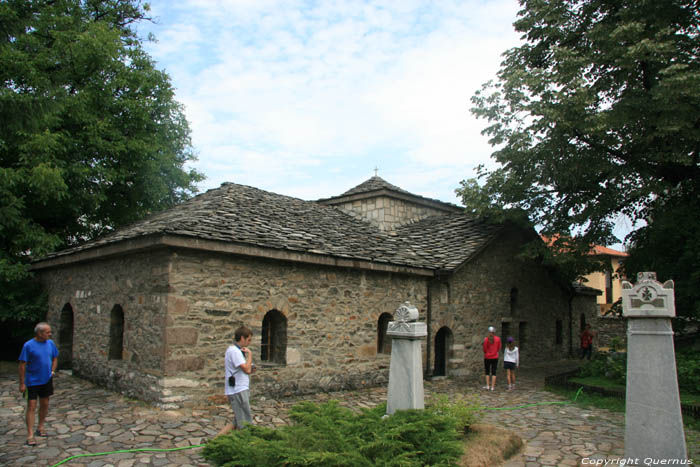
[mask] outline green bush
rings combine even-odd
[[[454,418],[457,429],[464,432],[468,432],[472,424],[476,423],[478,417],[480,413],[479,409],[481,405],[480,401],[476,398],[459,394],[455,396],[454,402],[450,402],[449,397],[444,394],[439,394],[433,396],[429,403],[430,408],[440,413]]]
[[[584,364],[580,371],[580,376],[589,377],[587,376],[603,377],[607,378],[613,382],[620,384],[626,384],[626,367],[627,357],[626,353],[621,353],[609,352],[611,353],[597,352],[592,358]]]
[[[700,394],[700,351],[687,350],[676,354],[676,358],[679,387],[680,391],[695,394]]]
[[[627,357],[625,353],[607,353],[599,352],[592,357],[592,359],[582,366],[579,375],[585,377],[604,377],[615,383],[626,385],[626,369]],[[687,350],[676,353],[676,362],[679,388],[681,392],[696,394],[700,394],[700,352],[693,350]]]
[[[203,456],[214,465],[227,467],[240,466],[315,466],[319,467],[346,466],[421,466],[425,465],[444,466],[454,465],[462,453],[462,446],[457,433],[460,409],[455,410],[433,407],[422,410],[399,411],[387,418],[382,418],[386,411],[385,405],[356,414],[340,406],[336,400],[323,404],[304,402],[293,407],[289,415],[295,424],[275,429],[253,426],[217,438],[209,442],[203,450]]]

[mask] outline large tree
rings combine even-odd
[[[136,0],[3,0],[0,4],[0,194],[0,319],[36,318],[42,311],[35,290],[28,284],[31,277],[27,265],[31,259],[94,237],[176,203],[192,195],[203,176],[186,165],[195,159],[190,140],[190,131],[167,74],[157,69],[144,49],[132,26],[138,21],[147,19],[148,5]]]
[[[464,180],[458,190],[468,208],[479,214],[523,213],[546,234],[565,238],[573,233],[576,240],[565,248],[584,254],[590,245],[615,243],[614,224],[621,215],[648,227],[634,238],[637,242],[654,229],[654,220],[671,203],[677,215],[694,216],[700,187],[700,1],[694,0],[521,0],[522,9],[514,26],[522,34],[523,44],[507,51],[496,80],[486,84],[472,97],[474,115],[489,121],[485,131],[496,151],[491,155],[498,164],[492,170],[479,166],[477,179]]]

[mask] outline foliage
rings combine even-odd
[[[134,23],[147,18],[148,5],[136,0],[7,0],[0,3],[0,186],[0,320],[41,317],[46,307],[31,282],[27,265],[32,259],[91,238],[141,218],[151,212],[171,206],[193,194],[202,175],[184,166],[195,159],[190,142],[190,131],[180,104],[174,100],[174,92],[168,76],[155,68],[154,62],[145,52],[132,27]]]
[[[479,166],[476,179],[464,180],[458,190],[467,209],[479,215],[522,219],[523,213],[548,236],[576,236],[567,254],[584,257],[592,244],[607,245],[617,241],[612,230],[621,214],[650,227],[636,235],[638,243],[656,227],[656,219],[672,199],[677,211],[667,224],[695,215],[700,183],[700,9],[696,0],[521,0],[522,9],[514,25],[525,43],[507,51],[496,81],[487,83],[472,97],[474,115],[489,122],[484,131],[495,150],[491,157],[499,164],[492,170]],[[700,262],[695,238],[691,245],[680,241],[672,248],[688,255],[688,265]],[[674,252],[660,252],[668,265],[673,264]]]
[[[700,395],[700,352],[696,350],[694,351],[689,350],[676,353],[676,358],[679,388],[681,391]]]
[[[599,352],[594,355],[592,359],[582,366],[579,374],[583,377],[604,377],[616,384],[626,385],[626,374],[627,354],[614,352],[608,353]],[[700,352],[691,350],[676,352],[676,364],[678,379],[679,391],[694,394],[700,394]]]
[[[324,404],[302,403],[292,408],[290,415],[295,424],[274,429],[252,426],[217,438],[209,442],[203,450],[204,457],[211,463],[221,466],[341,466],[394,466],[453,465],[463,452],[456,432],[456,418],[436,409],[398,411],[390,417],[382,418],[386,410],[384,405],[356,414],[349,409],[340,406],[336,400]]]
[[[584,377],[591,376],[600,376],[605,377],[615,383],[625,385],[626,383],[626,372],[627,354],[614,352],[607,353],[601,352],[596,352],[593,357],[582,366],[579,374]]]
[[[624,262],[624,269],[628,278],[633,279],[639,271],[655,271],[659,281],[674,280],[674,290],[676,310],[679,317],[700,319],[700,235],[700,219],[697,215],[700,210],[700,195],[681,199],[673,198],[658,203],[658,207],[654,209],[654,217],[652,223],[634,232],[631,237],[630,257]],[[685,319],[674,320],[674,329],[682,331]]]
[[[616,336],[611,339],[611,344],[610,342],[611,347],[614,352],[618,352],[624,350],[625,348],[625,343],[621,337],[617,336]]]
[[[455,395],[454,402],[451,402],[448,396],[444,394],[437,394],[430,400],[429,405],[431,409],[437,412],[454,418],[457,429],[460,429],[467,433],[470,427],[478,421],[479,411],[481,404],[479,400],[465,395],[459,394]]]

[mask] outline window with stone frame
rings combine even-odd
[[[286,365],[287,331],[287,318],[279,311],[274,309],[267,312],[262,323],[261,344],[261,361],[266,362]]]
[[[512,317],[516,312],[518,304],[518,290],[516,287],[512,287],[510,293],[510,313]]]
[[[441,283],[440,286],[440,303],[443,304],[449,304],[450,302],[450,287],[449,283]]]
[[[124,332],[125,326],[124,311],[120,305],[115,305],[111,312],[110,318],[109,359],[112,360],[122,360],[123,356]]]
[[[388,337],[387,334],[388,323],[392,320],[392,315],[389,313],[382,313],[379,318],[377,324],[377,354],[391,354],[391,338]]]

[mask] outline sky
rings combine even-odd
[[[229,181],[308,200],[337,196],[375,175],[415,194],[461,205],[454,192],[461,180],[475,176],[474,168],[481,163],[491,167],[491,148],[481,132],[487,123],[470,115],[470,96],[497,73],[504,51],[519,44],[519,35],[512,28],[519,6],[517,0],[398,0],[386,1],[336,0],[311,1],[293,0],[151,0],[150,4],[155,23],[143,23],[137,27],[142,38],[151,32],[158,41],[145,43],[145,49],[170,76],[191,127],[193,144],[199,160],[193,165],[208,178],[199,186],[202,191]]]

